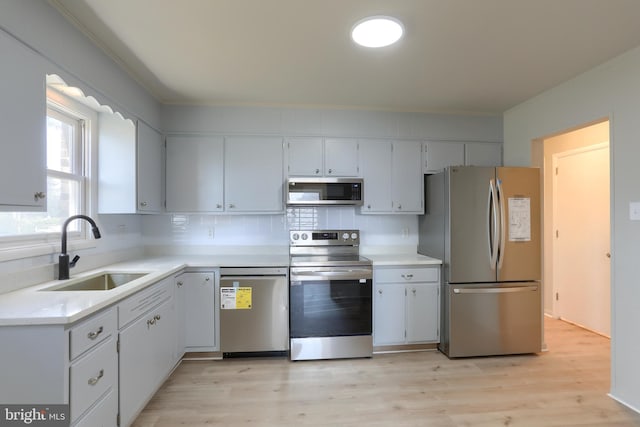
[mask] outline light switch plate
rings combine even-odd
[[[630,220],[636,221],[640,221],[640,202],[630,202],[629,205],[629,212]]]

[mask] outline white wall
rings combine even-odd
[[[504,114],[504,159],[506,165],[530,165],[532,140],[547,137],[606,117],[610,117],[611,135],[611,163],[612,281],[612,362],[611,395],[620,401],[640,411],[640,368],[637,361],[640,350],[637,328],[640,323],[640,264],[637,259],[640,252],[640,222],[632,222],[629,218],[629,202],[640,201],[640,103],[640,48],[636,48],[563,84],[511,109]]]

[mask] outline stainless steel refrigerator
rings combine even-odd
[[[461,166],[447,168],[441,173],[425,176],[425,214],[419,217],[419,253],[443,259],[443,282],[441,292],[441,338],[439,349],[449,357],[463,357],[531,353],[540,352],[542,345],[541,275],[541,235],[540,172],[538,168]]]

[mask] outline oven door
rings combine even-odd
[[[367,335],[372,335],[372,269],[363,267],[290,267],[290,338],[329,337]]]

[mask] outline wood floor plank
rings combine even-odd
[[[475,358],[451,360],[436,351],[376,355],[370,359],[291,362],[286,359],[234,359],[218,361],[183,361],[135,421],[134,427],[213,426],[431,426],[435,427],[488,426],[640,426],[640,416],[607,396],[610,378],[610,344],[608,339],[558,320],[545,319],[545,335],[548,351],[535,355]]]

